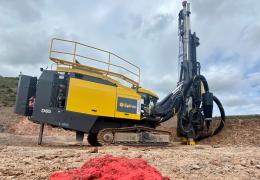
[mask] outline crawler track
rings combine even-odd
[[[117,128],[107,128],[100,131],[97,136],[97,140],[99,144],[104,145],[121,145],[140,146],[157,146],[168,145],[171,141],[171,133],[167,131],[160,130],[156,130],[154,129],[141,126],[135,126],[137,127]]]

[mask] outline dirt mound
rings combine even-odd
[[[251,119],[242,119],[238,117],[239,118],[227,118],[224,129],[218,134],[217,135],[203,140],[199,142],[199,144],[203,144],[214,145],[218,144],[225,145],[255,145],[259,146],[260,142],[260,119],[255,118],[255,119],[249,118]],[[174,138],[174,141],[178,140],[178,138],[176,134],[176,119],[171,119],[171,120],[161,126],[160,129],[171,131]]]
[[[30,121],[25,117],[18,119],[18,122],[10,126],[9,130],[9,134],[10,133],[18,135],[38,135],[39,131],[39,129],[40,125],[32,122]],[[62,129],[58,128],[52,128],[51,126],[47,126],[47,124],[44,128],[44,135],[51,136],[68,136],[75,135],[70,131],[66,131]]]
[[[218,134],[217,135],[210,138],[204,140],[199,143],[200,144],[212,144],[231,145],[254,145],[259,146],[260,144],[260,119],[247,119],[249,120],[243,119],[227,119],[223,131]]]
[[[38,135],[39,131],[39,124],[34,123],[30,121],[25,117],[24,116],[20,116],[14,113],[14,108],[12,107],[0,107],[0,115],[1,113],[0,120],[0,132],[6,132],[17,135]],[[59,136],[70,136],[75,134],[71,132],[63,130],[64,129],[53,128],[50,126],[45,126],[44,133],[44,135],[48,136],[52,136],[56,135]]]
[[[169,178],[163,176],[154,168],[148,165],[147,162],[140,158],[135,158],[131,159],[123,157],[114,157],[110,155],[106,155],[106,156],[94,158],[84,163],[84,165],[80,168],[62,172],[55,172],[50,176],[50,180],[59,180],[82,179],[87,179],[85,180],[98,179],[102,180],[109,179],[113,179],[136,180],[148,179],[159,180],[168,180]]]
[[[19,116],[15,114],[14,113],[14,108],[10,107],[1,107],[0,105],[0,124],[2,131],[8,132],[8,131],[11,127],[11,126],[19,121],[22,117],[23,116]]]

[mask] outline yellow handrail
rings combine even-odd
[[[111,52],[98,48],[84,44],[74,41],[56,38],[52,38],[49,53],[49,59],[56,63],[56,64],[60,64],[72,67],[79,67],[84,69],[89,70],[95,71],[99,73],[103,73],[104,75],[108,75],[116,77],[128,82],[135,86],[139,86],[140,80],[140,68],[137,66],[128,61],[121,57]],[[83,47],[92,49],[96,50],[100,52],[107,53],[108,55],[108,60],[102,60],[78,54],[77,49],[78,46],[83,46]],[[107,66],[106,70],[94,67],[89,66],[84,64],[80,64],[76,62],[76,57],[82,58],[86,60],[89,60],[97,62],[104,64],[108,65]],[[55,50],[53,47],[56,41],[61,43],[62,42],[70,43],[75,46],[74,47],[73,52]],[[133,68],[137,70],[137,72],[134,72],[120,65],[111,63],[111,57],[114,57],[124,62]],[[123,70],[128,72],[129,73],[138,78],[138,80],[137,81],[131,78],[119,73],[111,71],[111,67],[116,67]],[[64,59],[65,58],[54,57],[54,54],[58,55],[62,54],[64,55],[68,55],[72,56],[72,62]]]

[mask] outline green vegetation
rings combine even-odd
[[[253,114],[251,115],[230,115],[226,116],[226,119],[259,119],[260,118],[260,114]]]
[[[16,77],[4,77],[0,76],[0,105],[10,107],[8,106],[13,106],[15,103],[16,95],[16,91],[18,83],[18,78]]]

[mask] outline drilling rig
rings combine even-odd
[[[178,24],[179,46],[179,63],[181,67],[180,70],[179,80],[177,84],[177,88],[154,107],[152,115],[157,116],[163,116],[161,122],[166,121],[177,113],[177,135],[186,138],[188,143],[194,143],[194,140],[199,140],[216,134],[223,129],[225,120],[225,114],[223,106],[216,96],[209,92],[209,87],[205,77],[200,74],[201,65],[197,60],[196,48],[200,45],[199,40],[195,32],[192,34],[190,20],[190,3],[184,0],[182,4],[183,8],[179,13]],[[217,126],[209,134],[209,130],[212,122],[213,102],[215,102],[219,109],[221,118]]]
[[[198,140],[212,136],[221,131],[224,126],[225,117],[225,113],[220,101],[209,91],[209,87],[205,77],[200,74],[200,64],[197,60],[196,55],[196,49],[199,45],[199,39],[196,34],[191,32],[190,17],[190,4],[183,0],[183,7],[179,14],[178,28],[179,40],[179,58],[180,70],[179,78],[176,89],[159,102],[156,94],[144,88],[140,87],[140,68],[121,57],[109,51],[104,50],[78,42],[56,38],[52,39],[49,54],[49,58],[57,68],[49,70],[41,69],[42,73],[38,80],[35,76],[20,75],[19,79],[15,111],[17,114],[28,116],[30,121],[40,124],[40,128],[38,144],[42,143],[44,126],[45,124],[76,132],[76,139],[83,142],[84,134],[88,134],[88,142],[92,145],[122,144],[127,145],[165,145],[171,142],[172,138],[170,132],[156,129],[162,123],[177,115],[177,135],[183,139],[189,144],[193,144]],[[103,53],[102,58],[107,57],[107,60],[99,59],[82,54],[82,49],[86,51],[89,50],[99,53]],[[214,101],[220,112],[220,119],[212,118]],[[65,44],[71,46],[72,50],[60,50]],[[99,63],[98,66],[91,65],[91,62]],[[116,58],[119,63],[112,63]],[[218,121],[217,125],[213,125],[215,121]],[[124,84],[130,84],[130,87]],[[103,69],[100,65],[104,65]]]

